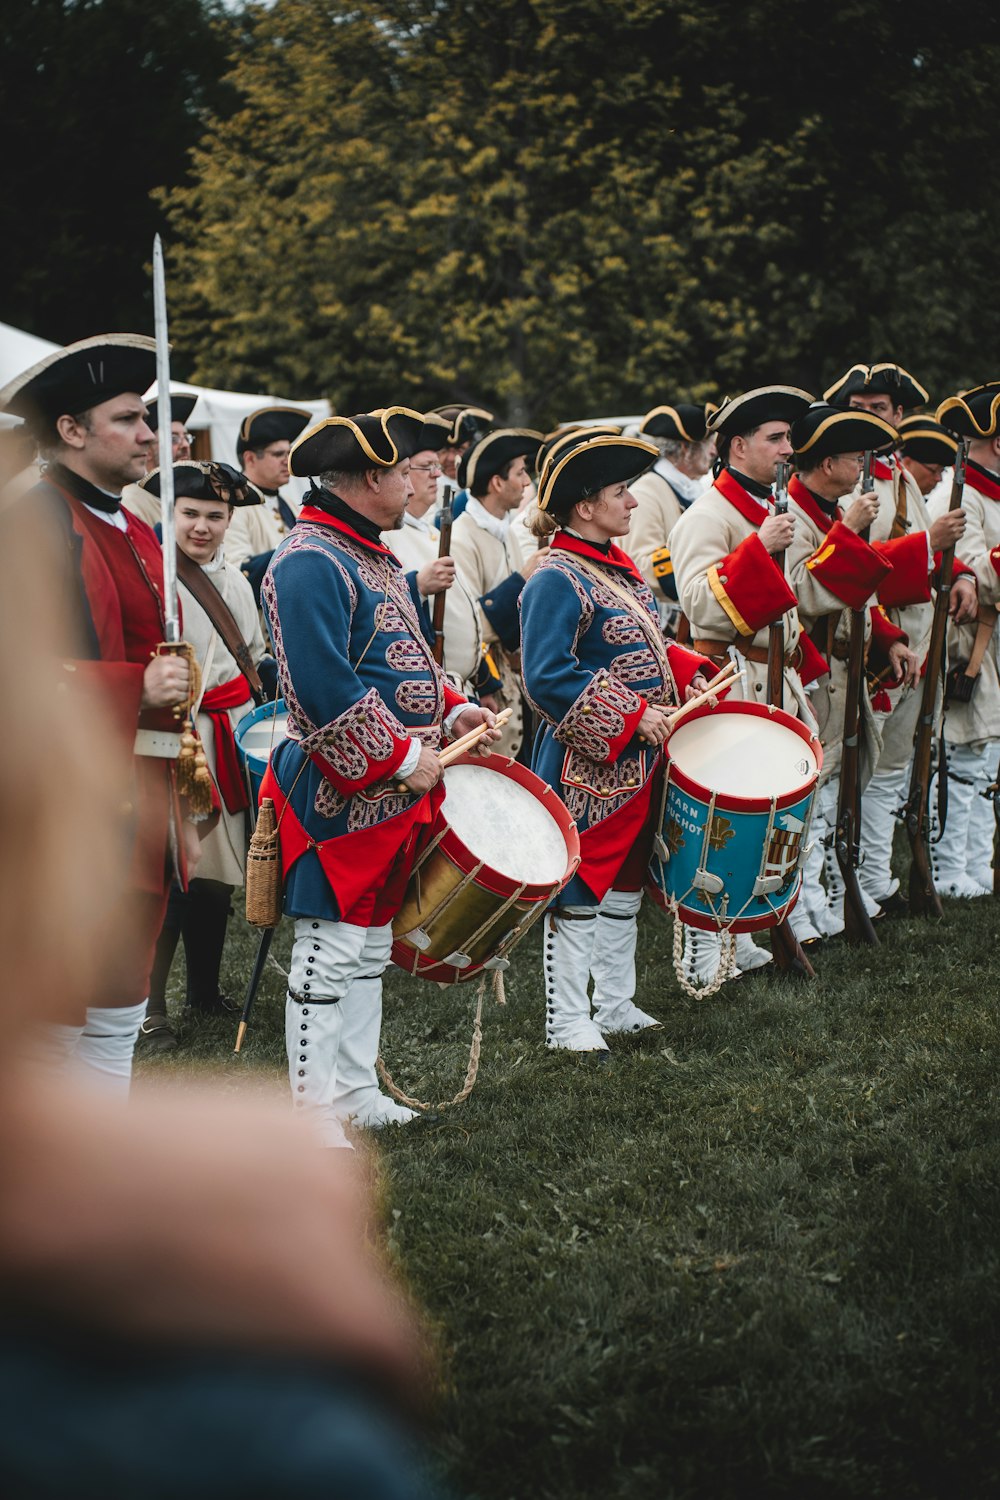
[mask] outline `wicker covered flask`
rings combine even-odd
[[[247,859],[246,878],[246,919],[252,925],[259,928],[274,928],[280,923],[282,912],[282,878],[279,841],[273,800],[265,796],[260,803],[256,825],[251,837]]]

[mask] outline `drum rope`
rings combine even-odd
[[[452,1099],[434,1104],[419,1100],[400,1089],[393,1079],[380,1052],[377,1057],[376,1064],[379,1077],[384,1086],[394,1099],[405,1106],[420,1111],[442,1111],[453,1107],[469,1097],[476,1081],[480,1061],[482,1038],[482,1013],[486,990],[488,974],[484,971],[477,989],[475,1015],[473,1033],[465,1079],[460,1090]],[[502,971],[496,969],[493,973],[494,998],[498,1004],[505,1004],[504,987]]]
[[[686,926],[680,919],[677,908],[678,903],[671,898],[668,908],[674,917],[673,946],[673,958],[675,974],[681,989],[690,997],[697,1000],[708,998],[715,994],[736,972],[736,936],[729,925],[720,931],[720,956],[715,976],[703,986],[696,986],[687,980],[683,969]]]

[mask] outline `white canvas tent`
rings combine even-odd
[[[209,430],[212,458],[236,465],[236,442],[240,426],[249,413],[266,406],[285,405],[308,409],[317,421],[332,414],[327,400],[302,400],[269,395],[226,391],[173,382],[170,389],[197,394],[198,401],[188,424],[191,430]],[[8,324],[0,323],[0,387],[61,346],[22,331]],[[300,495],[307,487],[307,481],[291,480],[286,488],[292,495]],[[14,425],[15,419],[0,415],[0,425]],[[155,397],[155,386],[146,395]]]

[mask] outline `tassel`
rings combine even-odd
[[[185,799],[193,817],[197,819],[207,818],[213,810],[212,781],[203,746],[190,718],[182,736],[177,765],[177,786],[179,795]]]
[[[260,803],[257,821],[250,841],[246,871],[246,918],[251,925],[263,928],[272,928],[278,926],[282,913],[282,881],[279,839],[272,798],[264,797]]]

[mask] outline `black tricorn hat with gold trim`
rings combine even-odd
[[[171,422],[187,423],[198,401],[198,396],[183,392],[171,392],[170,398],[171,414]],[[146,401],[147,409],[146,423],[154,431],[158,431],[159,425],[159,404],[157,398]]]
[[[281,441],[293,442],[312,420],[312,412],[303,409],[280,406],[272,406],[259,409],[248,416],[241,425],[236,447],[237,458],[241,459],[247,450],[262,450],[270,444]]]
[[[678,403],[674,405],[660,405],[647,412],[639,426],[639,435],[691,443],[703,441],[708,433],[708,421],[718,408],[712,402],[699,405],[691,403]]]
[[[524,457],[532,463],[543,440],[542,433],[529,429],[496,429],[483,437],[462,456],[457,473],[459,484],[473,490],[473,486],[487,481],[508,463],[519,457]]]
[[[494,414],[486,409],[457,403],[451,403],[433,409],[433,414],[439,415],[449,422],[450,428],[446,446],[456,446],[478,442],[489,430],[494,420]]]
[[[540,477],[549,456],[555,449],[563,447],[569,440],[600,435],[620,436],[622,428],[616,424],[608,423],[582,424],[577,423],[555,429],[544,437],[535,458],[535,469],[536,477]]]
[[[833,405],[843,408],[848,406],[852,395],[888,395],[896,405],[905,409],[921,405],[928,400],[928,392],[900,366],[892,362],[881,362],[870,365],[858,364],[853,366],[824,392],[824,399]]]
[[[591,498],[607,486],[633,480],[649,469],[659,456],[658,449],[647,441],[610,434],[591,435],[589,429],[571,435],[567,441],[552,450],[543,468],[539,483],[538,504],[541,510],[564,516],[579,502]]]
[[[903,419],[899,427],[899,449],[903,455],[925,464],[950,465],[954,460],[957,450],[957,441],[941,424],[928,416],[915,415]]]
[[[1000,425],[1000,380],[972,388],[945,400],[938,408],[935,418],[949,431],[973,440],[996,436]]]
[[[235,506],[263,504],[263,495],[242,473],[230,465],[215,461],[201,462],[190,460],[172,465],[175,498],[217,501]],[[156,495],[160,494],[160,471],[158,467],[139,481],[140,487]]]
[[[392,468],[418,450],[416,443],[425,426],[424,414],[401,405],[353,416],[335,416],[324,419],[307,430],[294,442],[289,455],[290,473],[300,477],[312,477],[326,472],[359,473],[374,467]]]
[[[412,449],[413,453],[429,450],[440,452],[449,443],[451,428],[447,419],[435,412],[429,412],[424,415],[423,425],[415,441]]]
[[[799,467],[807,468],[825,458],[844,454],[871,451],[879,452],[894,445],[897,437],[896,429],[879,417],[866,412],[839,409],[826,402],[816,402],[792,425],[790,437]]]
[[[810,394],[798,388],[776,385],[767,387],[756,388],[737,397],[725,400],[708,418],[706,428],[708,433],[730,438],[743,435],[768,422],[776,421],[792,423],[804,413],[814,400]]]
[[[130,334],[105,334],[79,341],[52,352],[9,382],[0,392],[0,409],[33,422],[56,419],[62,415],[75,416],[124,393],[142,394],[156,376],[156,341],[146,336]]]

